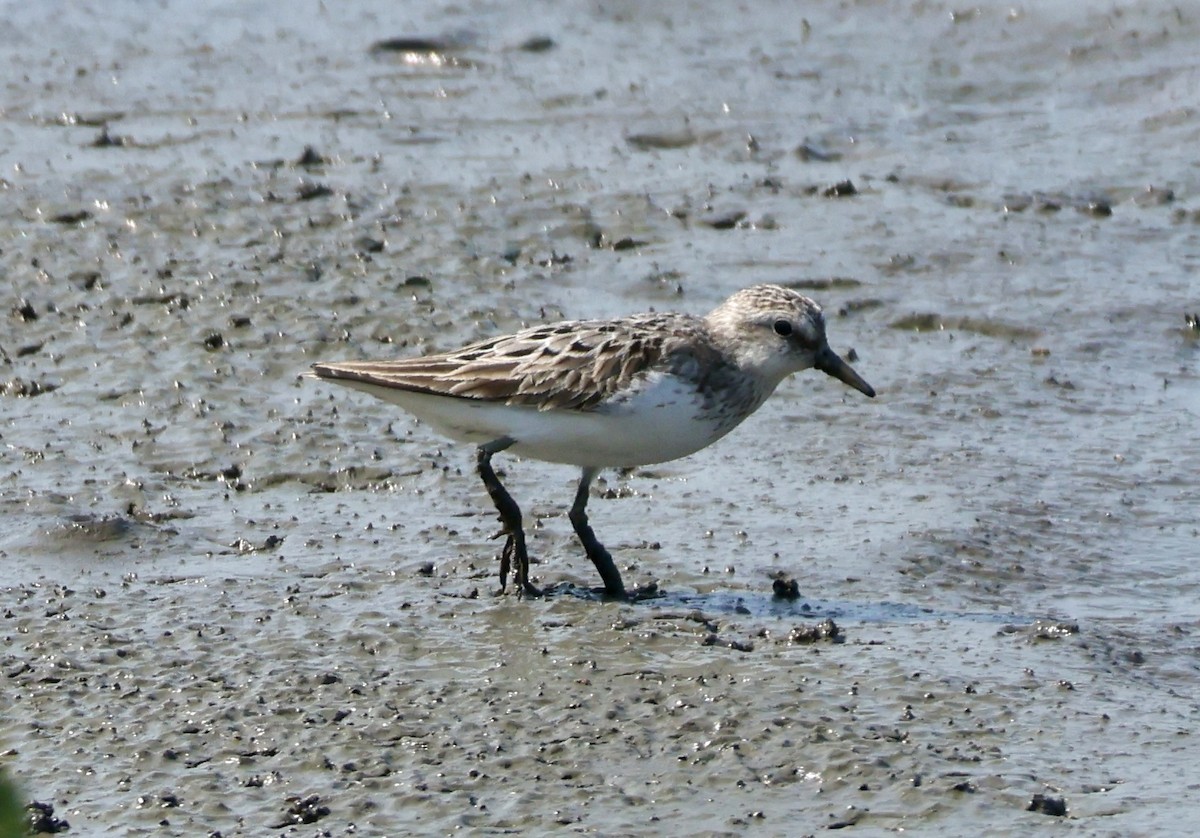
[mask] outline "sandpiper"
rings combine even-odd
[[[813,300],[780,285],[760,285],[738,291],[704,317],[678,313],[648,313],[610,320],[568,321],[531,327],[515,334],[491,338],[451,352],[401,360],[315,363],[308,376],[334,381],[398,405],[448,437],[477,445],[477,469],[498,512],[506,541],[501,553],[500,580],[502,592],[514,561],[519,593],[541,595],[531,582],[521,512],[491,467],[491,456],[504,450],[539,460],[580,466],[582,472],[568,518],[600,575],[607,595],[623,598],[627,595],[618,568],[591,528],[585,511],[591,484],[602,467],[633,467],[684,457],[720,439],[760,407],[785,377],[813,366],[872,398],[876,391],[828,346],[822,310]]]

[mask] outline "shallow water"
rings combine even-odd
[[[1199,311],[1198,15],[1154,2],[1104,9],[850,2],[807,9],[759,2],[718,23],[708,5],[548,4],[530,16],[503,4],[307,6],[285,21],[270,4],[108,4],[102,14],[66,4],[7,4],[0,48],[11,68],[0,107],[0,265],[3,269],[0,587],[3,767],[81,834],[351,833],[535,830],[794,834],[832,827],[1023,833],[1052,822],[1085,834],[1159,834],[1192,814],[1198,802],[1197,684],[1200,341],[1184,315]],[[658,581],[664,596],[629,606],[603,602],[564,515],[576,479],[571,470],[499,457],[527,516],[544,602],[495,596],[494,524],[471,455],[383,404],[295,377],[313,360],[432,352],[543,319],[605,316],[652,308],[706,311],[738,287],[762,281],[794,283],[826,306],[831,341],[881,393],[871,401],[813,372],[794,379],[726,441],[685,460],[603,477],[588,509],[630,584]],[[791,634],[829,617],[841,627],[842,643]],[[1036,794],[1065,802],[1066,819],[1027,809]],[[776,573],[799,581],[799,601],[771,596]],[[370,48],[399,35],[434,42],[400,51]],[[857,194],[825,196],[847,180]]]

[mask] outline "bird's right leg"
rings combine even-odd
[[[515,442],[511,438],[503,437],[480,446],[477,451],[477,469],[497,510],[503,527],[501,534],[506,535],[506,541],[501,554],[500,579],[502,592],[506,589],[509,570],[515,560],[519,595],[526,594],[539,597],[542,592],[529,581],[529,562],[522,523],[522,517],[519,507],[501,483],[490,464],[492,455],[511,446]]]

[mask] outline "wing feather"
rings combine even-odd
[[[313,374],[324,379],[354,381],[389,388],[508,404],[533,406],[543,410],[560,409],[587,410],[636,383],[637,379],[656,369],[676,370],[695,362],[697,355],[716,353],[702,321],[687,314],[661,315],[651,314],[610,321],[573,321],[533,327],[512,335],[488,339],[448,353],[388,361],[334,362],[313,364]]]

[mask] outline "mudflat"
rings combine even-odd
[[[108,4],[100,11],[12,3],[0,52],[12,68],[0,105],[2,326],[0,333],[0,766],[50,830],[69,822],[71,834],[241,835],[550,832],[797,835],[827,830],[1022,833],[1057,822],[1083,834],[1164,833],[1191,817],[1198,802],[1197,626],[1198,385],[1195,60],[1200,18],[1149,3],[1110,13],[1058,2],[1022,9],[879,2],[809,8],[762,2],[725,17],[694,5],[570,4],[519,14],[510,5],[313,4],[282,22],[267,7]],[[588,511],[630,585],[658,584],[661,595],[631,604],[605,601],[566,518],[575,470],[496,456],[526,517],[540,600],[497,594],[496,523],[468,447],[453,445],[389,405],[297,377],[315,359],[382,358],[444,350],[532,323],[654,310],[707,311],[739,287],[786,283],[823,303],[835,348],[880,392],[868,401],[817,372],[795,377],[729,438],[684,460],[600,477]]]

